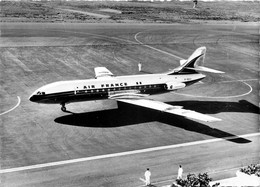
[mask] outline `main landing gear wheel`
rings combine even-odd
[[[61,110],[64,112],[66,112],[66,109],[65,104],[60,104],[62,105]]]

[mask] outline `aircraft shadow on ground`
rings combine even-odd
[[[240,137],[230,133],[211,127],[207,125],[178,116],[170,114],[159,112],[154,110],[141,107],[118,102],[118,109],[113,109],[109,110],[81,113],[77,114],[73,113],[69,115],[59,117],[54,120],[57,123],[68,125],[86,127],[109,128],[132,125],[136,124],[149,122],[156,121],[187,130],[211,136],[217,138],[222,138],[235,143],[248,143],[252,141]],[[242,112],[255,113],[259,114],[259,108],[256,106],[244,100],[237,102],[224,102],[194,101],[190,101],[172,102],[169,104],[184,106],[184,108],[207,114],[211,114],[223,112]]]
[[[173,105],[183,106],[184,109],[188,109],[196,111],[201,113],[210,114],[214,114],[222,112],[230,112],[251,113],[260,114],[260,108],[245,100],[240,100],[237,102],[228,102],[208,101],[185,101],[171,102],[167,102],[168,104]]]

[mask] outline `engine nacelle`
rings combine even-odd
[[[166,89],[169,90],[175,90],[180,89],[186,87],[186,84],[184,83],[168,82],[166,84]]]

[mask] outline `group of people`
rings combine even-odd
[[[144,175],[145,177],[145,184],[146,186],[150,186],[151,184],[151,172],[149,168],[146,169],[148,170],[146,170]],[[179,165],[177,179],[182,179],[183,169],[181,165]]]

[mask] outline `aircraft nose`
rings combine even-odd
[[[32,102],[36,102],[37,101],[36,96],[37,95],[31,95],[29,98],[30,101]]]
[[[32,94],[28,99],[32,102],[37,102],[39,98],[38,99],[37,91],[33,92]]]

